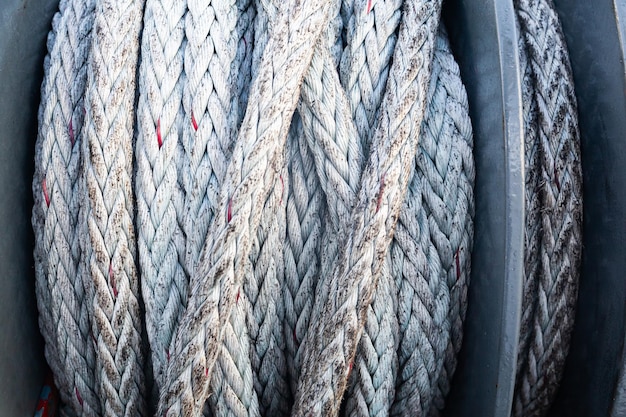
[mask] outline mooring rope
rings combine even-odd
[[[35,255],[36,291],[40,317],[40,328],[45,341],[45,355],[55,377],[63,402],[75,412],[90,416],[100,415],[100,401],[97,395],[95,375],[95,352],[92,342],[90,317],[87,313],[88,305],[87,289],[83,286],[84,265],[81,261],[80,232],[78,222],[81,195],[78,191],[81,164],[81,145],[83,138],[84,107],[83,103],[87,78],[87,66],[96,1],[62,0],[53,21],[52,30],[48,38],[48,55],[44,66],[45,74],[41,92],[42,100],[39,112],[39,131],[35,149],[35,172],[33,182],[34,205],[32,222],[36,237]]]
[[[240,45],[250,21],[249,17],[238,9],[248,7],[246,2],[215,2],[190,0],[185,18],[185,31],[187,42],[184,59],[184,67],[187,78],[183,91],[183,106],[187,117],[183,124],[183,145],[188,165],[183,169],[185,196],[184,208],[185,218],[184,230],[187,241],[185,258],[186,270],[191,274],[196,268],[202,246],[218,202],[218,194],[224,179],[226,168],[242,113],[239,109],[239,96],[231,86],[241,74],[250,73],[250,65],[244,66],[245,61],[251,60],[251,51],[241,50]],[[209,402],[213,416],[259,416],[258,400],[253,388],[253,375],[250,357],[249,331],[246,322],[246,310],[236,305],[225,328],[224,343],[211,378],[211,395]],[[185,299],[183,304],[178,306],[181,312],[187,304]],[[246,86],[242,84],[239,94],[243,93]]]
[[[414,157],[419,130],[425,113],[425,106],[435,34],[438,26],[440,2],[407,1],[404,6],[403,22],[400,26],[398,39],[382,105],[379,123],[373,135],[370,154],[361,179],[359,192],[353,207],[345,237],[341,239],[339,256],[324,287],[329,296],[318,304],[319,317],[313,318],[307,337],[307,344],[292,415],[337,415],[364,324],[366,311],[371,302],[408,184],[411,163]]]
[[[140,285],[136,262],[136,246],[134,222],[134,201],[132,189],[135,86],[134,78],[137,70],[139,51],[139,38],[144,4],[142,0],[104,0],[96,4],[95,16],[85,98],[86,113],[82,146],[86,200],[81,245],[86,272],[83,276],[84,286],[91,285],[91,291],[87,292],[94,300],[87,299],[96,349],[96,376],[103,416],[141,416],[147,414],[142,340],[143,324],[139,303]]]
[[[422,127],[414,174],[408,189],[404,207],[400,215],[391,248],[393,274],[399,287],[398,302],[400,333],[399,363],[401,371],[396,384],[396,397],[391,411],[391,415],[404,415],[408,409],[417,415],[433,415],[442,408],[456,364],[456,356],[460,349],[470,267],[470,257],[472,244],[474,203],[473,198],[474,168],[472,153],[472,133],[467,99],[459,74],[459,69],[452,56],[445,33],[440,29],[435,48],[429,94],[429,107]]]
[[[544,416],[555,394],[562,374],[574,320],[582,246],[582,180],[577,108],[571,69],[559,20],[550,0],[515,0],[515,5],[520,33],[520,59],[524,77],[522,85],[524,112],[526,175],[525,281],[523,294],[522,317],[513,416]]]
[[[141,58],[138,83],[139,97],[137,107],[137,135],[135,149],[135,193],[137,202],[138,252],[142,278],[141,282],[143,299],[145,304],[146,328],[149,342],[156,389],[162,387],[169,354],[170,344],[179,319],[188,297],[188,273],[184,266],[185,242],[182,227],[184,223],[183,202],[182,168],[190,163],[184,160],[181,137],[184,117],[182,102],[183,87],[184,17],[187,3],[183,0],[146,0],[141,43]]]
[[[48,42],[33,186],[37,296],[46,351],[68,415],[247,416],[364,416],[438,415],[444,406],[462,339],[473,236],[473,144],[467,97],[440,19],[441,0],[325,0],[318,2],[258,0],[62,0]],[[524,306],[513,415],[532,416],[544,414],[558,385],[571,331],[580,258],[581,182],[575,100],[568,59],[556,14],[547,0],[516,0],[524,84],[527,217]]]
[[[364,163],[364,156],[369,148],[390,68],[390,63],[395,46],[402,2],[395,0],[366,3],[351,1],[343,7],[353,12],[345,16],[350,19],[345,23],[347,44],[341,56],[340,69],[340,78],[347,95],[357,134],[352,141],[359,150],[360,160],[346,160],[351,170],[357,172],[356,182],[350,183],[350,206],[344,206],[338,214],[343,220],[335,224],[334,240],[349,227],[350,209],[355,202]],[[397,290],[391,272],[388,258],[380,275],[374,298],[366,313],[366,322],[355,358],[346,396],[345,416],[364,416],[385,415],[391,407],[394,396],[396,378],[398,371],[398,353],[399,333],[395,297]],[[330,270],[324,269],[324,276],[328,276]]]

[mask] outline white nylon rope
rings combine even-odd
[[[352,213],[351,226],[347,231],[346,245],[342,250],[331,275],[329,296],[321,310],[321,317],[311,322],[312,327],[307,336],[308,343],[296,395],[293,415],[337,415],[359,338],[362,332],[365,312],[371,300],[404,195],[408,181],[408,170],[417,145],[417,132],[409,133],[419,129],[425,112],[426,88],[428,84],[434,36],[439,19],[440,3],[406,2],[393,62],[383,104],[386,113],[381,115],[373,140],[369,161],[364,171],[357,200]],[[394,187],[381,186],[388,180]]]
[[[283,290],[285,306],[285,330],[286,358],[292,395],[296,390],[296,384],[299,377],[304,346],[301,342],[304,340],[312,312],[320,270],[323,227],[323,220],[327,214],[320,182],[316,173],[316,166],[307,144],[300,117],[297,113],[294,117],[287,146],[289,187],[286,206],[287,210],[286,239],[284,245],[285,284]],[[326,39],[321,39],[318,48],[329,47],[336,68],[343,45],[341,30],[343,25],[340,13],[341,1],[333,0],[330,11],[331,18]],[[270,9],[271,5],[267,1],[266,8]],[[336,79],[331,78],[332,82],[337,83]],[[337,84],[332,84],[335,90]]]
[[[341,57],[340,76],[348,96],[362,152],[368,151],[390,68],[390,62],[396,43],[396,32],[400,22],[401,1],[355,2],[350,6],[352,13],[347,24],[347,45]],[[396,316],[397,304],[395,295],[398,290],[391,274],[390,257],[381,272],[371,306],[367,310],[366,322],[353,365],[353,370],[346,398],[345,412],[346,416],[379,416],[387,414],[393,401],[398,368],[398,354],[399,330]],[[347,161],[353,166],[361,173],[363,162]],[[356,201],[357,183],[353,187],[352,201]],[[350,217],[347,209],[344,217]],[[339,228],[345,230],[348,225]]]
[[[191,293],[187,308],[182,317],[173,342],[173,359],[169,362],[165,387],[159,402],[159,415],[195,415],[208,393],[208,376],[211,372],[217,356],[217,347],[222,338],[222,329],[230,314],[238,292],[251,244],[251,235],[256,231],[262,206],[281,167],[275,165],[282,150],[292,114],[295,108],[302,76],[310,60],[314,44],[328,15],[327,2],[299,3],[294,1],[285,3],[278,22],[272,27],[259,72],[251,86],[248,108],[229,164],[219,200],[219,209],[208,234],[213,239],[208,239],[200,257],[199,265],[191,277]]]
[[[327,195],[330,217],[333,221],[333,228],[339,227],[342,221],[344,229],[353,199],[354,200],[360,177],[360,173],[363,159],[361,145],[350,117],[343,111],[338,110],[347,108],[347,102],[330,58],[326,52],[325,58],[316,59],[325,53],[315,54],[305,81],[301,109],[308,139],[316,156],[318,168],[338,166],[338,171],[321,169],[322,187]],[[326,276],[337,255],[336,242],[337,230],[333,234],[328,228],[322,242],[324,252],[321,258],[325,259],[322,276]],[[387,370],[392,373],[385,385],[392,384],[395,378],[393,374],[394,368],[387,360]],[[334,152],[331,142],[338,141],[335,146],[348,147],[347,151]],[[390,336],[394,334],[393,327],[387,323],[382,328]],[[386,350],[392,357],[395,353],[395,346],[391,345]],[[327,295],[326,289],[322,289],[317,296]],[[318,137],[322,133],[329,138],[322,141]],[[348,156],[348,160],[338,160],[335,156],[339,157]],[[325,103],[328,109],[320,109],[320,103]],[[393,302],[386,302],[384,306],[393,306]],[[379,340],[383,343],[384,338],[381,331]],[[329,98],[323,96],[332,90]],[[316,122],[316,118],[321,119],[323,123]],[[336,124],[333,120],[333,115],[337,117]],[[335,190],[341,190],[338,197]],[[347,142],[344,138],[353,138]],[[332,161],[328,164],[324,159]],[[342,201],[348,197],[347,203]],[[345,181],[340,179],[345,175]],[[321,147],[319,142],[324,142]],[[393,309],[390,316],[394,315]],[[365,11],[365,3],[362,10]]]
[[[139,0],[105,0],[97,4],[96,8],[85,100],[86,111],[84,140],[82,146],[85,177],[85,235],[81,243],[86,264],[83,279],[84,286],[91,285],[93,290],[86,292],[94,298],[88,309],[92,320],[92,329],[96,347],[96,375],[103,416],[138,416],[146,414],[146,397],[143,368],[142,323],[139,305],[140,291],[136,263],[136,250],[132,188],[133,158],[132,160],[135,92],[134,77],[137,69],[139,49],[139,35],[143,13],[143,2]]]
[[[394,274],[400,288],[398,295],[401,338],[399,354],[400,369],[392,415],[403,415],[409,410],[416,415],[434,415],[441,408],[456,364],[455,359],[460,347],[473,229],[473,180],[472,135],[466,94],[444,33],[440,29],[435,49],[429,95],[429,107],[422,127],[414,174],[405,199],[406,208],[401,212],[391,248]]]
[[[448,318],[450,322],[450,336],[445,352],[444,360],[431,408],[431,415],[437,415],[442,408],[457,362],[456,358],[461,347],[463,327],[467,305],[467,290],[470,277],[473,234],[474,202],[473,189],[475,173],[472,151],[473,145],[472,129],[466,93],[460,75],[460,71],[452,54],[444,31],[440,29],[435,52],[434,68],[438,68],[438,87],[443,86],[446,94],[443,124],[439,125],[438,99],[433,100],[422,129],[432,133],[423,135],[416,163],[418,177],[422,175],[429,180],[423,182],[422,196],[427,215],[432,241],[437,250],[450,294]],[[439,136],[435,136],[434,131],[437,127],[441,128]],[[437,137],[437,147],[431,139]]]
[[[218,193],[224,178],[227,163],[234,142],[233,137],[239,122],[238,111],[239,104],[235,89],[231,87],[241,64],[246,56],[237,56],[240,42],[246,23],[246,16],[239,13],[238,6],[246,6],[232,1],[216,2],[189,0],[185,22],[186,44],[184,62],[187,81],[184,85],[183,102],[187,117],[183,129],[183,144],[188,165],[184,169],[186,196],[184,207],[185,219],[184,230],[186,238],[186,269],[191,272],[196,268],[200,252],[217,204]],[[240,308],[236,308],[226,326],[223,347],[211,379],[212,395],[209,400],[213,415],[258,415],[258,401],[253,390],[253,376],[249,355],[250,349],[245,314]]]
[[[284,307],[282,291],[285,281],[285,267],[281,248],[286,236],[286,192],[288,185],[288,179],[285,168],[285,152],[281,151],[278,155],[275,165],[279,170],[273,184],[269,184],[270,193],[263,205],[258,228],[252,239],[249,260],[251,268],[244,278],[242,289],[250,303],[247,320],[253,347],[251,356],[255,390],[259,399],[261,415],[284,416],[288,415],[291,401],[291,392],[288,384],[285,351],[285,339],[283,329]],[[269,22],[265,15],[262,2],[256,2],[257,12],[253,55],[253,59],[258,63],[264,53],[273,22]],[[258,77],[255,64],[252,77]],[[272,7],[268,2],[267,7]]]
[[[141,59],[138,84],[139,94],[137,109],[137,137],[135,149],[136,172],[135,181],[135,192],[137,200],[138,243],[142,291],[145,307],[147,336],[150,343],[156,390],[163,386],[164,374],[170,352],[171,339],[188,296],[188,273],[184,267],[185,242],[182,227],[184,223],[183,210],[184,195],[182,173],[176,168],[184,164],[181,136],[184,117],[182,104],[183,84],[183,69],[184,15],[187,6],[185,0],[146,0],[141,47]]]
[[[90,45],[95,2],[62,0],[53,21],[52,30],[48,38],[48,55],[44,66],[45,76],[41,92],[43,99],[39,111],[39,131],[35,149],[35,172],[33,182],[34,207],[32,220],[36,241],[35,254],[36,292],[40,315],[40,328],[45,341],[46,358],[53,371],[63,402],[75,412],[90,416],[99,415],[100,409],[95,379],[95,355],[90,332],[91,325],[87,311],[86,290],[81,279],[82,271],[78,221],[79,207],[78,181],[81,164],[80,148],[83,134],[84,107],[83,101],[87,76],[87,58]]]
[[[103,0],[98,6],[63,0],[49,38],[34,178],[37,290],[47,354],[65,402],[79,415],[147,415],[145,383],[154,373],[159,415],[197,416],[201,411],[214,416],[309,415],[436,415],[442,409],[461,343],[471,245],[473,215],[471,133],[465,92],[444,35],[438,33],[440,2],[436,0],[327,0],[319,3],[236,0],[146,0],[138,86],[135,187],[140,275],[152,369],[144,378],[139,282],[135,262],[132,150],[136,70],[143,5],[140,1]],[[521,32],[526,94],[527,164],[535,168],[527,183],[528,218],[525,300],[514,415],[541,415],[555,392],[565,356],[573,317],[580,248],[580,166],[571,73],[555,13],[544,0],[519,0],[516,4]],[[83,94],[87,107],[84,140],[82,125]],[[89,37],[95,15],[96,36]]]
[[[287,203],[287,238],[284,243],[284,257],[286,282],[283,291],[285,306],[285,325],[286,357],[289,374],[291,392],[295,393],[301,365],[302,342],[308,328],[320,266],[321,239],[325,209],[324,198],[316,172],[312,156],[307,146],[299,117],[294,117],[288,142],[289,180]]]

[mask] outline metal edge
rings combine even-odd
[[[579,295],[572,339],[561,385],[549,416],[585,417],[590,416],[625,415],[617,388],[620,368],[624,366],[624,344],[626,321],[626,290],[624,249],[626,240],[626,132],[626,90],[624,18],[626,7],[624,0],[600,0],[593,2],[586,0],[554,0],[555,6],[560,18],[570,55],[578,103],[583,173],[583,248]]]
[[[0,336],[0,415],[10,417],[32,415],[42,386],[45,367],[43,355],[43,343],[38,329],[37,310],[34,293],[34,276],[32,256],[33,240],[30,218],[32,207],[31,185],[33,168],[33,152],[37,126],[37,111],[47,33],[50,29],[51,21],[57,2],[42,0],[4,0],[0,9],[0,189],[2,193],[0,200],[0,228],[2,235],[0,242]]]
[[[468,306],[463,345],[443,415],[449,417],[508,417],[511,409],[515,378],[521,309],[523,272],[524,185],[521,80],[517,51],[517,33],[513,3],[509,0],[451,0],[444,3],[444,16],[453,49],[467,90],[474,132],[474,152],[476,164],[476,207],[474,249],[472,257],[472,273],[468,295]]]
[[[524,161],[523,110],[521,94],[521,77],[518,50],[518,38],[515,12],[512,2],[496,1],[496,9],[502,68],[501,74],[503,87],[503,106],[505,115],[507,168],[506,173],[506,213],[506,263],[501,347],[498,376],[498,386],[501,392],[496,398],[496,416],[510,416],[515,386],[522,304],[524,273],[525,181]]]
[[[610,417],[622,417],[626,415],[626,342],[623,342],[620,364],[620,370],[618,380],[613,397],[613,402],[610,411]],[[621,56],[621,62],[625,65],[623,66],[624,74],[624,78],[626,81],[626,0],[614,0],[613,5],[616,21],[616,25],[619,39]]]

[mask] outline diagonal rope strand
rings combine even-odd
[[[312,46],[316,41],[327,16],[327,2],[311,3],[288,2],[281,11],[278,23],[273,27],[258,74],[251,87],[248,108],[227,170],[226,181],[222,187],[217,214],[208,234],[212,239],[207,241],[201,253],[199,265],[191,279],[191,297],[174,339],[172,360],[168,364],[166,389],[160,399],[159,414],[192,415],[196,413],[207,394],[209,376],[215,363],[224,324],[229,317],[239,289],[244,265],[250,250],[251,237],[259,223],[261,208],[280,169],[276,164],[282,149],[296,101],[302,76],[311,58]]]
[[[83,244],[87,270],[84,276],[85,284],[92,286],[93,303],[90,307],[96,350],[97,378],[103,416],[131,416],[146,415],[146,397],[143,372],[142,325],[139,303],[139,282],[136,264],[136,247],[134,227],[134,208],[132,192],[132,145],[134,117],[135,85],[132,81],[137,69],[143,2],[135,0],[124,1],[109,0],[98,3],[96,10],[85,100],[86,104],[85,133],[82,149],[85,166],[85,186],[87,206],[84,226],[86,234]]]
[[[351,225],[339,261],[334,267],[328,293],[333,294],[324,305],[321,317],[313,322],[308,337],[310,343],[307,348],[293,415],[336,415],[339,410],[339,403],[345,389],[349,371],[363,327],[364,314],[371,301],[385,256],[408,181],[408,169],[417,145],[417,134],[409,134],[420,126],[425,112],[426,87],[429,79],[433,40],[439,18],[440,3],[436,2],[407,2],[405,6],[404,22],[401,26],[383,105],[387,111],[379,117],[379,124],[374,135],[369,160],[363,175],[357,201],[352,212]],[[381,187],[385,181],[390,181],[395,187]],[[328,381],[323,384],[317,381]]]
[[[42,100],[39,112],[39,130],[35,150],[35,171],[33,183],[34,204],[32,221],[36,239],[35,254],[36,292],[40,315],[40,328],[44,337],[46,357],[53,371],[63,401],[76,413],[92,416],[99,414],[100,409],[94,372],[95,366],[95,353],[91,338],[90,322],[87,313],[86,290],[81,279],[82,273],[80,238],[78,219],[80,207],[79,181],[81,165],[80,147],[83,139],[84,98],[95,1],[61,1],[59,11],[53,19],[53,28],[48,38],[48,55],[44,66],[46,75],[42,88]]]

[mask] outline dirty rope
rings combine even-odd
[[[334,416],[437,415],[443,408],[461,344],[470,270],[474,217],[472,135],[467,98],[440,19],[441,0],[323,0],[318,2],[258,0],[62,0],[48,40],[33,185],[37,295],[46,353],[68,415],[85,416]],[[573,85],[555,13],[540,0],[517,1],[524,80],[527,162],[527,218],[525,302],[514,415],[529,415],[549,402],[559,378],[573,316],[580,247],[580,171]],[[548,57],[544,52],[554,44],[561,48]]]
[[[524,107],[526,216],[524,269],[525,279],[523,293],[521,329],[517,365],[517,375],[512,415],[518,417],[532,417],[545,415],[555,395],[562,373],[573,327],[582,249],[582,178],[577,108],[571,69],[564,39],[558,17],[550,0],[514,0],[520,34],[519,49],[522,74],[522,98]]]

